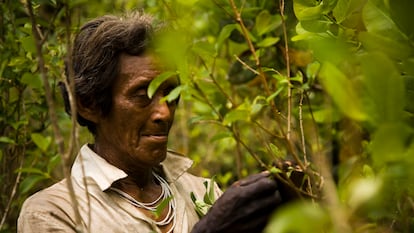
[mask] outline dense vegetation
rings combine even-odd
[[[0,174],[0,232],[14,232],[19,209],[27,196],[65,177],[79,146],[91,139],[86,131],[77,127],[64,112],[57,82],[65,80],[65,64],[73,35],[81,24],[90,18],[109,13],[117,14],[136,9],[143,9],[174,28],[159,41],[160,51],[177,69],[160,75],[153,83],[149,91],[153,92],[166,76],[178,73],[183,83],[166,98],[174,98],[181,93],[180,105],[170,139],[170,147],[189,156],[196,162],[192,172],[204,176],[215,176],[218,183],[224,188],[235,180],[265,169],[271,170],[285,185],[294,186],[290,179],[300,170],[306,174],[300,193],[308,201],[293,203],[278,210],[265,232],[412,232],[414,228],[414,168],[414,28],[409,17],[414,4],[411,0],[194,0],[133,1],[37,0],[22,1],[0,0]],[[298,166],[283,169],[276,164],[282,159],[292,160]]]

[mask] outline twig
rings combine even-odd
[[[20,182],[21,174],[22,174],[21,170],[23,166],[24,156],[20,156],[18,157],[22,158],[19,166],[18,173],[15,180],[9,200],[5,209],[3,213],[3,216],[0,223],[0,230],[2,229],[5,222],[13,200],[17,190],[19,182]],[[20,154],[24,155],[25,153],[25,146],[23,148],[23,152]],[[25,131],[26,133],[26,130]]]
[[[253,72],[254,74],[259,75],[261,74],[247,64],[236,55],[233,56],[236,58],[237,62],[238,61],[245,67],[249,70]]]
[[[284,0],[280,0],[279,4],[280,10],[280,14],[281,16],[283,33],[285,46],[285,53],[286,67],[287,71],[286,72],[288,84],[288,98],[287,96],[288,102],[288,114],[287,121],[288,119],[287,126],[287,131],[286,136],[289,144],[290,143],[291,135],[291,122],[292,102],[292,94],[290,78],[290,61],[289,52],[288,37],[287,33],[285,17],[284,12],[284,4],[285,4]]]
[[[304,94],[302,89],[300,93],[299,111],[299,122],[301,138],[302,150],[303,155],[304,163],[307,164],[307,154],[305,140],[304,132],[303,121],[303,104]]]
[[[69,160],[66,155],[64,145],[64,141],[59,127],[57,118],[55,105],[49,83],[47,75],[47,71],[42,51],[43,44],[38,29],[35,16],[34,15],[31,0],[26,1],[26,6],[28,10],[30,19],[31,19],[33,37],[34,37],[37,54],[38,61],[38,65],[40,72],[44,85],[46,101],[49,109],[49,115],[51,122],[52,127],[55,137],[56,144],[57,144],[59,153],[62,155],[63,171],[65,175],[69,192],[73,206],[73,208],[75,215],[75,219],[77,232],[83,232],[82,227],[82,223],[81,216],[78,209],[78,203],[75,194],[70,173],[69,164]]]

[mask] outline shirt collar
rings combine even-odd
[[[100,188],[103,191],[107,189],[116,181],[124,178],[128,176],[124,171],[110,164],[104,159],[93,151],[86,143],[81,148],[79,153],[75,160],[71,171],[74,178],[77,182],[83,186],[83,178],[91,178]],[[173,182],[177,179],[192,166],[193,161],[183,156],[171,151],[168,151],[166,159],[159,165],[165,175],[168,182]]]

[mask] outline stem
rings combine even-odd
[[[279,3],[280,10],[280,14],[281,16],[283,33],[285,46],[285,51],[286,69],[287,69],[286,73],[288,84],[288,98],[287,96],[288,102],[288,106],[287,127],[287,131],[286,135],[288,143],[292,143],[290,142],[291,136],[291,122],[292,102],[292,94],[290,78],[290,64],[289,49],[288,40],[284,10],[284,4],[285,4],[284,0],[280,0],[280,5]]]
[[[58,125],[58,121],[56,113],[56,109],[47,75],[47,71],[42,51],[42,41],[33,11],[31,0],[26,0],[27,7],[31,21],[32,27],[32,31],[35,42],[36,50],[37,51],[38,65],[40,72],[44,85],[46,101],[49,109],[49,115],[51,122],[52,127],[55,137],[55,141],[58,147],[58,152],[62,155],[63,171],[65,175],[70,196],[72,202],[75,215],[76,229],[78,233],[83,232],[82,225],[81,216],[78,209],[78,203],[75,195],[70,172],[70,166],[68,157],[63,155],[69,155],[65,153],[64,142],[60,129]]]
[[[304,94],[302,89],[300,94],[299,111],[299,118],[300,132],[301,136],[302,152],[303,153],[304,163],[307,164],[307,154],[305,140],[304,132],[303,121],[303,104]]]

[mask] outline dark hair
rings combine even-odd
[[[112,105],[112,86],[118,75],[119,71],[119,58],[122,53],[140,56],[149,48],[151,39],[156,28],[153,24],[153,19],[148,15],[136,12],[131,14],[120,17],[109,15],[100,17],[92,20],[83,25],[80,30],[75,39],[72,54],[72,66],[75,86],[74,90],[77,100],[84,106],[93,109],[103,116],[109,115]],[[86,126],[92,134],[96,135],[96,128],[94,123],[84,118],[77,113],[77,121],[82,126]],[[71,113],[68,95],[65,85],[60,85],[62,91],[66,113]]]

